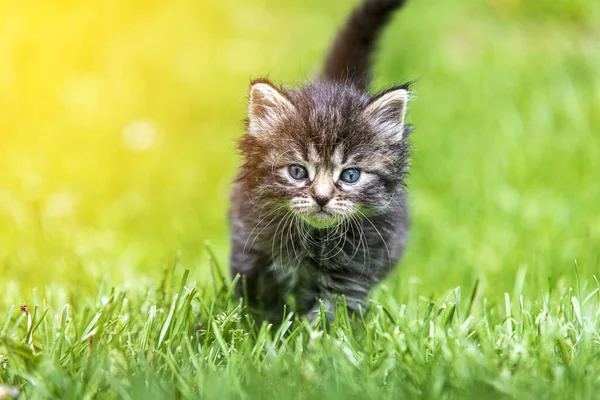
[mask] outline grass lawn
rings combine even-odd
[[[125,3],[109,0],[102,2],[2,2],[0,18],[0,399],[20,392],[22,398],[453,398],[596,398],[600,388],[600,209],[600,3],[592,0],[452,0],[436,3],[412,0],[385,32],[377,59],[375,89],[410,79],[416,81],[407,119],[415,125],[413,162],[409,184],[413,224],[408,250],[398,269],[374,291],[367,311],[351,317],[340,311],[334,322],[316,330],[293,314],[283,314],[281,326],[255,322],[238,299],[232,298],[227,269],[229,249],[227,219],[229,185],[239,161],[234,140],[241,135],[249,80],[263,75],[292,86],[316,74],[331,37],[354,2],[305,0],[297,3],[271,0]]]

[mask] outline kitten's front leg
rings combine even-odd
[[[263,310],[267,316],[271,317],[275,315],[279,316],[279,310],[282,309],[283,299],[280,288],[270,266],[272,262],[270,258],[264,254],[255,250],[245,250],[235,244],[231,258],[231,270],[232,278],[239,274],[241,278],[235,289],[236,296],[244,297],[250,307]]]
[[[322,321],[324,315],[328,322],[332,322],[336,319],[337,304],[343,304],[344,299],[342,294],[335,295],[330,295],[323,299],[319,299],[314,306],[305,316],[311,320],[311,325],[314,327],[318,326],[320,321]],[[365,310],[365,305],[363,300],[352,298],[351,302],[346,296],[345,300],[346,304],[346,311],[351,319],[353,314],[358,313],[361,309]]]
[[[305,316],[310,319],[312,328],[316,328],[318,326],[322,327],[323,314],[321,311],[321,303],[323,306],[323,311],[326,318],[328,322],[332,322],[335,318],[335,305],[329,300],[324,300],[320,299],[316,304]]]
[[[321,291],[321,301],[318,301],[307,315],[311,320],[314,327],[321,314],[321,303],[326,316],[330,322],[335,319],[336,308],[336,304],[340,304],[345,303],[349,317],[354,313],[358,313],[361,309],[365,310],[365,301],[372,283],[370,278],[365,276],[361,277],[355,277],[351,275],[345,275],[341,273],[324,275],[320,281]]]

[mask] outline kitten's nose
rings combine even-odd
[[[324,170],[320,170],[316,175],[313,182],[311,186],[311,193],[315,201],[320,207],[324,207],[329,201],[333,197],[334,191],[334,187],[328,172]]]
[[[328,196],[314,196],[314,198],[317,204],[321,207],[325,206],[328,202],[330,199],[330,197]]]

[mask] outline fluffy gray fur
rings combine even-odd
[[[391,271],[401,257],[407,240],[408,226],[404,180],[408,165],[409,145],[407,138],[410,128],[404,121],[408,97],[408,85],[401,85],[375,95],[368,94],[369,60],[375,40],[391,13],[404,2],[397,0],[366,0],[356,8],[339,34],[330,52],[321,78],[295,89],[282,89],[263,79],[252,81],[246,133],[239,143],[244,161],[233,186],[230,218],[232,235],[231,274],[244,277],[237,289],[254,307],[265,311],[270,318],[278,318],[285,303],[293,303],[298,311],[313,316],[321,298],[329,311],[333,311],[335,299],[345,295],[349,311],[357,311],[364,303],[371,288]],[[350,169],[360,172],[358,181],[350,183],[341,176]],[[302,176],[289,169],[301,167]]]

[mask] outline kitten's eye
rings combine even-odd
[[[288,167],[288,172],[291,177],[296,180],[301,180],[306,179],[308,175],[307,171],[304,167],[297,165],[292,165]]]
[[[342,171],[340,178],[343,182],[350,183],[355,183],[359,180],[360,176],[360,172],[358,169],[354,168],[350,168]]]

